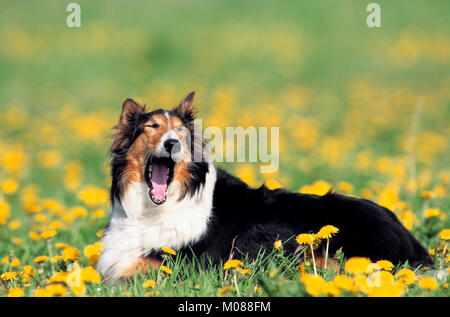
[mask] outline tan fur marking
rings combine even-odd
[[[149,272],[150,267],[151,268],[155,268],[156,269],[161,265],[161,261],[157,259],[153,258],[147,258],[141,257],[140,259],[129,268],[121,275],[124,277],[128,277],[132,276],[136,273],[142,272],[145,273]]]

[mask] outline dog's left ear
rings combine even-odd
[[[196,110],[193,104],[195,92],[191,92],[186,96],[178,106],[171,110],[174,112],[183,119],[187,121],[188,122],[190,122],[194,120],[196,115]]]

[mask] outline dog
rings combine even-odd
[[[193,132],[193,124],[196,114],[194,106],[194,93],[190,93],[172,110],[156,110],[147,112],[145,107],[128,98],[123,104],[119,122],[114,131],[111,149],[111,208],[110,217],[102,238],[104,247],[96,268],[106,280],[116,280],[161,265],[160,251],[164,247],[209,258],[216,264],[225,262],[233,252],[238,257],[255,259],[262,250],[273,250],[275,240],[284,241],[283,248],[288,255],[298,252],[298,245],[293,237],[301,233],[316,232],[324,225],[332,225],[339,228],[339,233],[330,241],[329,250],[331,255],[341,248],[346,257],[360,256],[369,258],[373,261],[384,259],[396,264],[407,262],[414,267],[424,266],[433,267],[433,262],[427,251],[399,221],[393,212],[368,200],[349,197],[332,192],[322,196],[290,192],[284,189],[269,190],[264,184],[258,188],[250,188],[246,183],[207,160],[196,161],[192,159],[195,153],[204,149],[205,141],[189,137]]]

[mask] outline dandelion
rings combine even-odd
[[[101,280],[100,274],[91,266],[89,266],[87,267],[82,269],[81,272],[81,277],[83,281],[90,283],[99,283]]]
[[[315,276],[317,273],[316,265],[315,263],[314,250],[313,245],[316,240],[316,236],[313,234],[299,234],[296,238],[297,243],[300,245],[309,245],[310,247],[313,261],[313,265]],[[305,255],[306,257],[306,252]]]
[[[145,288],[151,288],[155,287],[156,284],[154,280],[149,280],[145,282],[141,285]]]
[[[26,274],[30,275],[34,275],[36,274],[36,270],[31,266],[29,265],[25,265],[23,268],[23,272]]]
[[[374,287],[371,293],[370,292],[370,297],[398,297],[402,295],[404,291],[404,286],[399,283],[386,283],[388,284],[383,284],[379,287]]]
[[[49,261],[49,257],[47,256],[37,256],[39,257],[35,257],[33,261],[35,263],[40,263],[44,262]]]
[[[438,237],[443,240],[450,240],[450,229],[443,229],[443,230],[439,232]]]
[[[84,202],[87,206],[94,207],[100,205],[108,201],[108,192],[104,189],[93,186],[88,186],[84,188],[78,193],[78,195],[79,199]]]
[[[161,266],[160,269],[164,272],[168,274],[172,274],[173,272],[171,269],[165,266]]]
[[[318,296],[324,294],[327,286],[327,282],[319,275],[304,274],[300,279],[300,282],[304,284],[308,293],[313,296]]]
[[[7,179],[2,182],[1,183],[0,187],[3,192],[10,195],[15,193],[17,190],[19,186],[19,185],[16,180],[12,179]]]
[[[0,277],[2,280],[11,282],[15,280],[16,280],[17,274],[19,273],[15,272],[5,272],[0,275]]]
[[[229,292],[233,290],[233,286],[229,285],[224,287],[219,290],[218,295],[219,296],[223,297],[224,296]]]
[[[64,285],[57,283],[53,283],[47,286],[46,286],[45,290],[46,290],[48,295],[51,296],[64,297],[67,293],[66,287]]]
[[[10,208],[9,204],[0,197],[0,226],[5,224],[10,215]]]
[[[64,248],[62,256],[63,261],[74,261],[79,258],[80,254],[80,253],[76,248],[68,246]]]
[[[41,236],[37,233],[32,231],[30,232],[29,232],[28,236],[33,240],[37,241],[41,239]]]
[[[240,260],[234,259],[230,260],[228,260],[224,265],[224,269],[226,270],[231,268],[235,268],[238,267],[243,266],[243,264]]]
[[[424,198],[428,199],[433,198],[434,195],[432,191],[426,190],[422,190],[420,194],[422,198]]]
[[[10,262],[10,266],[11,268],[16,267],[21,265],[21,263],[20,259],[16,258],[15,258]]]
[[[21,225],[20,221],[16,220],[11,220],[13,221],[10,221],[8,225],[11,230],[18,230],[21,226]]]
[[[325,258],[325,263],[324,268],[326,271],[327,267],[328,257],[329,243],[329,239],[335,234],[339,232],[339,229],[331,225],[327,225],[323,227],[322,227],[316,235],[317,238],[321,239],[325,239],[327,240]]]
[[[366,273],[367,269],[370,265],[372,263],[368,258],[360,257],[351,257],[351,258],[347,260],[344,266],[344,268],[345,272],[356,275]]]
[[[399,283],[403,284],[404,285],[408,285],[413,284],[416,280],[416,276],[414,272],[412,270],[404,268],[405,269],[400,269],[395,275],[395,277]]]
[[[244,275],[247,275],[251,273],[251,270],[247,269],[243,269],[239,267],[235,268],[237,269],[237,271]]]
[[[41,238],[45,239],[49,239],[56,235],[57,233],[56,231],[52,230],[46,230],[41,233]]]
[[[336,276],[335,276],[334,280],[333,280],[336,286],[340,287],[339,288],[349,292],[352,292],[354,289],[354,284],[353,280],[349,277],[345,275],[341,274],[340,274]]]
[[[90,265],[94,265],[97,263],[101,253],[103,246],[102,242],[96,242],[98,243],[93,243],[95,244],[85,246],[83,250],[84,255],[86,256],[88,260]]]
[[[278,240],[274,242],[274,248],[277,250],[281,250],[282,248],[282,241],[280,240]]]
[[[37,297],[51,297],[51,295],[49,291],[47,289],[37,288],[34,292],[34,296]]]
[[[162,247],[162,251],[168,254],[175,255],[176,255],[176,251],[170,248],[166,247]]]
[[[431,277],[424,277],[419,280],[418,285],[420,288],[430,290],[434,290],[438,288],[439,286],[438,282],[433,278]]]
[[[379,267],[381,270],[385,270],[390,271],[393,269],[394,265],[392,262],[385,260],[380,260],[375,263],[379,266]]]
[[[441,210],[436,208],[429,208],[424,211],[423,215],[425,218],[442,217],[443,214]]]
[[[18,287],[14,287],[10,289],[7,296],[10,297],[20,297],[24,296],[24,292],[22,288]]]

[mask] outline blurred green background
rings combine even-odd
[[[386,185],[393,180],[399,189],[408,185],[415,196],[420,190],[432,189],[444,181],[449,169],[450,102],[449,95],[450,37],[448,15],[450,5],[448,1],[376,1],[381,7],[381,28],[369,28],[366,23],[368,1],[264,1],[78,1],[81,7],[81,28],[67,28],[66,23],[68,1],[2,1],[0,25],[0,106],[2,111],[0,137],[3,151],[22,151],[21,169],[3,172],[3,179],[11,175],[23,184],[37,184],[43,196],[58,197],[74,203],[73,193],[62,185],[68,162],[78,162],[82,168],[80,184],[74,190],[87,183],[107,187],[107,156],[112,125],[116,124],[122,101],[131,96],[151,108],[175,106],[189,91],[197,91],[196,104],[204,126],[280,126],[280,171],[275,175],[260,175],[257,164],[222,164],[255,186],[269,179],[296,191],[302,186],[323,178],[335,186],[340,181],[348,181],[356,187],[352,194],[360,195],[359,190],[374,180]],[[377,199],[376,187],[372,199]]]

